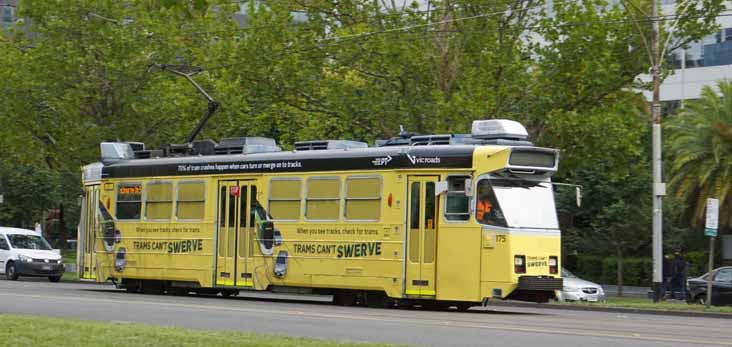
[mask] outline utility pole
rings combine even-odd
[[[663,197],[665,194],[665,187],[662,176],[662,151],[661,128],[660,83],[660,65],[661,61],[660,46],[660,26],[658,14],[658,7],[657,0],[651,0],[652,12],[653,29],[652,44],[652,76],[653,80],[652,113],[653,122],[652,127],[652,154],[653,176],[653,294],[653,301],[657,302],[661,300],[663,270],[662,265],[663,249],[662,244],[662,221]]]

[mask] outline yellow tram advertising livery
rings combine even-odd
[[[339,140],[296,142],[294,151],[282,151],[271,138],[253,137],[197,141],[184,145],[168,145],[159,150],[147,150],[141,142],[107,142],[101,144],[102,160],[83,168],[84,200],[80,225],[78,266],[80,279],[101,282],[112,280],[119,287],[133,292],[218,294],[229,296],[244,290],[323,294],[332,295],[338,304],[452,306],[462,309],[494,299],[512,299],[544,302],[563,286],[559,276],[560,238],[551,179],[558,166],[558,150],[532,146],[522,125],[510,120],[475,121],[470,135],[406,135],[379,141],[373,148],[361,142]]]

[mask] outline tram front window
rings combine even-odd
[[[558,224],[551,183],[516,179],[482,179],[478,184],[477,190],[476,219],[479,223],[491,225],[523,228],[558,229]]]

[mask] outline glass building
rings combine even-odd
[[[10,26],[14,24],[16,20],[16,12],[17,0],[0,0],[0,28]]]
[[[662,104],[662,112],[666,114],[674,112],[677,108],[682,107],[685,100],[699,99],[703,86],[716,86],[717,81],[724,79],[732,79],[732,18],[727,10],[716,19],[720,29],[698,41],[691,43],[685,47],[674,50],[667,57],[666,67],[674,69],[672,73],[662,83],[660,93]],[[675,0],[663,0],[663,12],[672,15],[675,11]],[[646,98],[650,101],[652,97],[651,91],[644,91]],[[645,81],[649,81],[651,76],[645,75],[640,78]]]

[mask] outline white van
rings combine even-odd
[[[4,227],[0,227],[0,273],[4,273],[8,280],[17,280],[20,275],[26,276],[47,277],[52,282],[58,282],[62,277],[64,270],[62,258],[58,249],[52,249],[46,240],[39,234],[32,230]]]

